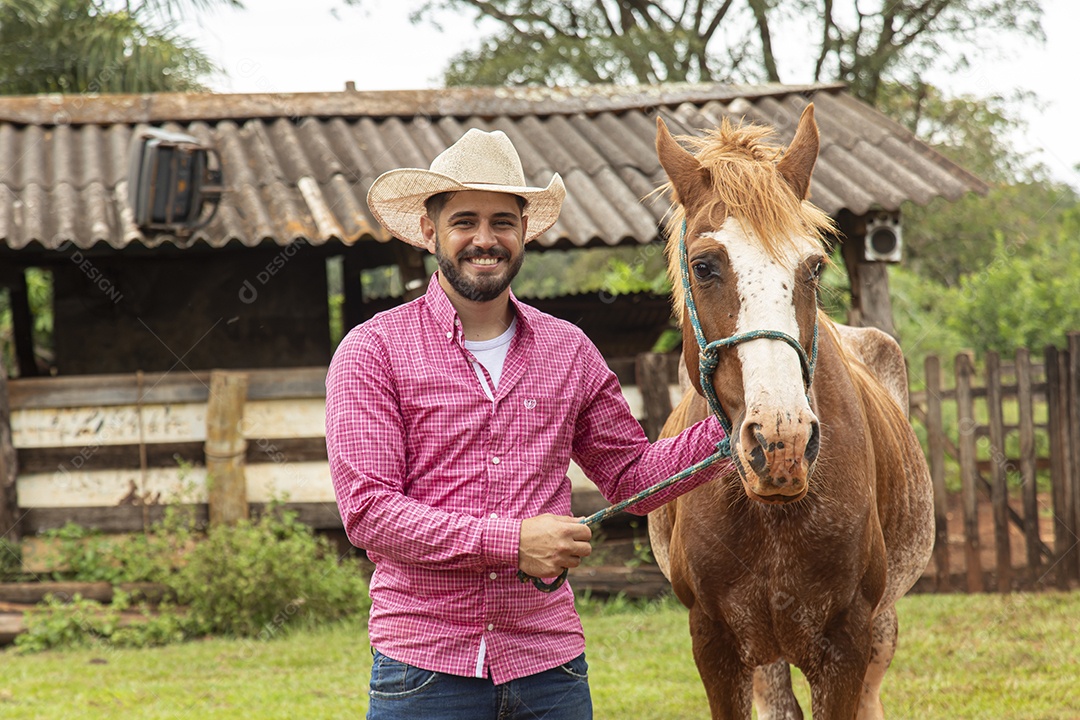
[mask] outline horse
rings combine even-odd
[[[753,703],[760,719],[804,717],[792,691],[790,665],[800,667],[809,683],[814,719],[883,718],[879,686],[895,652],[898,630],[895,602],[915,583],[929,560],[933,542],[932,488],[926,461],[908,420],[906,370],[900,346],[883,331],[839,327],[818,306],[818,283],[828,262],[826,239],[836,231],[830,217],[807,201],[821,141],[811,104],[807,105],[787,150],[768,144],[769,128],[725,122],[701,137],[674,138],[658,116],[656,148],[674,200],[669,216],[667,250],[675,310],[684,333],[681,372],[689,388],[661,431],[666,438],[713,413],[725,424],[731,460],[713,479],[649,514],[653,552],[679,600],[688,607],[693,654],[714,718],[750,718]]]

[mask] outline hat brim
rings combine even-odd
[[[378,221],[396,238],[433,252],[435,248],[426,242],[420,229],[420,217],[426,214],[425,202],[434,195],[446,192],[458,192],[472,190],[512,194],[522,197],[526,202],[523,214],[528,216],[528,227],[524,242],[529,242],[545,232],[557,221],[565,194],[565,187],[559,174],[555,173],[546,188],[475,183],[462,183],[444,174],[422,169],[403,168],[386,172],[374,181],[368,193],[368,206]]]

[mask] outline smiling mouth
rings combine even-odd
[[[472,265],[479,267],[493,267],[501,262],[501,258],[495,257],[473,257],[465,260]]]

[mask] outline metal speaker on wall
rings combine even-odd
[[[902,232],[899,213],[891,212],[880,212],[872,215],[867,219],[865,238],[864,255],[865,261],[888,262],[896,263],[901,261],[903,244],[902,239]]]
[[[216,152],[190,135],[170,132],[155,128],[145,128],[136,132],[132,139],[128,179],[128,193],[136,224],[141,228],[187,234],[209,222],[216,212],[223,191],[220,161]]]

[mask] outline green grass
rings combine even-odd
[[[146,650],[91,650],[19,655],[9,651],[0,654],[0,718],[174,718],[361,718],[365,712],[370,656],[363,624],[353,622],[313,631],[300,631],[266,642],[211,640]],[[882,692],[888,718],[931,720],[942,718],[1072,719],[1080,716],[1080,634],[1076,629],[1080,611],[1080,593],[1035,595],[913,596],[900,601],[901,645]],[[641,607],[622,602],[582,604],[596,718],[674,719],[708,717],[707,702],[691,656],[685,610],[671,601]],[[797,677],[796,688],[808,708],[806,682]]]

